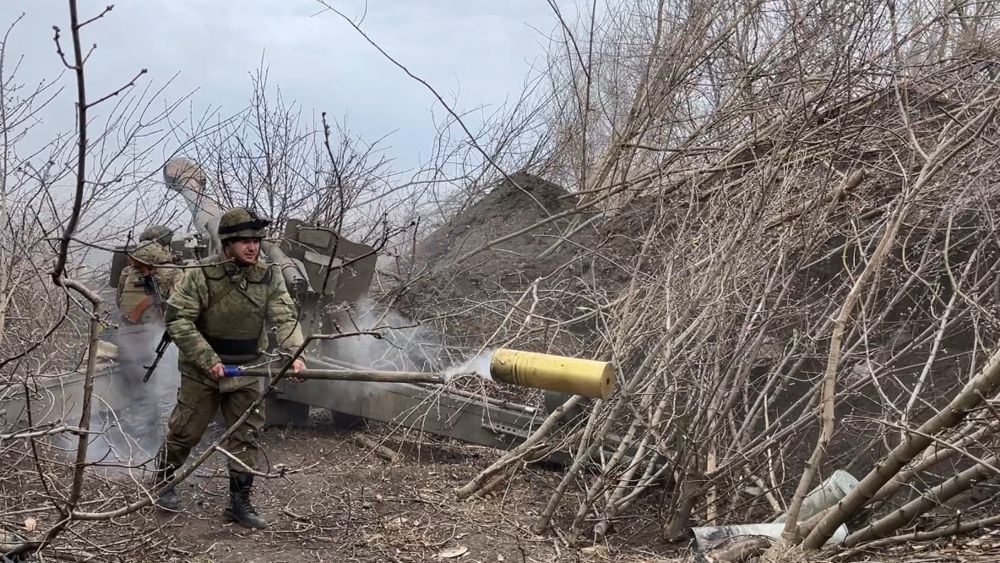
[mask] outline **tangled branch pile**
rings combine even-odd
[[[565,329],[585,319],[544,316],[566,302],[585,305],[589,352],[619,365],[620,391],[595,405],[586,417],[554,434],[548,425],[460,490],[466,496],[545,449],[570,443],[575,458],[535,526],[544,530],[555,518],[575,532],[602,534],[653,487],[668,486],[663,536],[678,539],[693,522],[744,522],[792,509],[785,538],[817,548],[841,522],[853,521],[848,546],[883,538],[995,473],[991,438],[999,420],[991,401],[996,393],[1000,254],[995,236],[1000,96],[994,3],[929,5],[918,2],[663,2],[632,5],[575,26],[565,23],[562,50],[552,59],[553,93],[547,107],[552,132],[544,174],[576,187],[576,212],[600,212],[603,241],[632,234],[629,244],[590,244],[572,259],[627,272],[625,284],[586,276],[571,288],[554,274],[536,294],[537,308],[521,301],[502,313],[511,330],[495,335],[495,342],[523,338],[525,322]],[[837,509],[797,526],[797,504],[811,487],[840,466],[870,477]],[[955,514],[939,508],[924,528],[956,531]],[[569,246],[585,220],[578,217],[562,230]],[[486,244],[448,265],[453,268],[494,246]],[[964,513],[957,528],[981,526],[970,513]],[[858,523],[872,509],[880,519]],[[539,227],[563,217],[550,214]]]

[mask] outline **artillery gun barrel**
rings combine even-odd
[[[261,247],[270,262],[278,265],[285,280],[287,288],[294,294],[306,291],[312,291],[312,287],[309,281],[301,272],[296,264],[278,245],[265,241],[261,241]]]
[[[220,206],[206,194],[206,186],[207,178],[203,170],[194,162],[184,158],[173,158],[165,164],[163,173],[166,186],[180,194],[188,203],[192,218],[194,227],[211,241],[209,251],[214,254],[218,252],[221,247],[217,236],[218,223],[222,213]]]

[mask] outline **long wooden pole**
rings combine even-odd
[[[294,374],[289,373],[288,376],[309,380],[363,381],[368,382],[403,383],[430,383],[441,384],[445,383],[445,377],[441,374],[425,372],[386,371],[364,370],[312,369],[306,369]],[[241,369],[236,373],[240,376],[265,377],[276,375],[279,371],[263,369]]]

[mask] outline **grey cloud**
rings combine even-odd
[[[113,13],[86,30],[86,41],[99,44],[88,66],[89,89],[94,95],[118,88],[140,68],[148,68],[150,79],[160,84],[179,72],[167,95],[177,97],[197,89],[192,102],[199,107],[220,106],[224,115],[244,108],[249,92],[249,77],[264,56],[273,86],[280,86],[286,99],[298,101],[305,110],[326,111],[335,116],[348,116],[355,131],[371,139],[398,130],[390,139],[393,156],[400,164],[415,165],[417,152],[426,152],[433,134],[430,110],[435,99],[387,61],[334,14],[317,14],[322,6],[307,0],[245,0],[229,2],[202,0],[117,1]],[[363,28],[417,74],[434,84],[447,98],[460,93],[458,106],[463,109],[497,105],[518,92],[531,62],[542,56],[542,39],[532,27],[551,28],[552,17],[544,1],[471,2],[454,0],[410,0],[403,2],[369,2]],[[69,26],[64,2],[29,0],[0,1],[0,26],[12,21],[22,11],[27,13],[11,39],[10,51],[24,54],[25,66],[20,78],[29,82],[56,75],[62,70],[51,41],[51,25]],[[72,130],[72,100],[66,95],[44,115],[47,130]],[[335,2],[347,15],[360,16],[363,2]],[[80,1],[83,13],[96,14],[106,2]]]

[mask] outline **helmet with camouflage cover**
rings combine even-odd
[[[163,225],[153,225],[146,228],[141,234],[139,240],[140,242],[147,241],[154,241],[164,245],[169,245],[173,235],[173,230]]]
[[[266,227],[272,222],[260,217],[254,211],[238,207],[226,211],[220,219],[218,230],[219,240],[224,243],[229,240],[234,240],[250,238],[261,239],[266,237]]]

